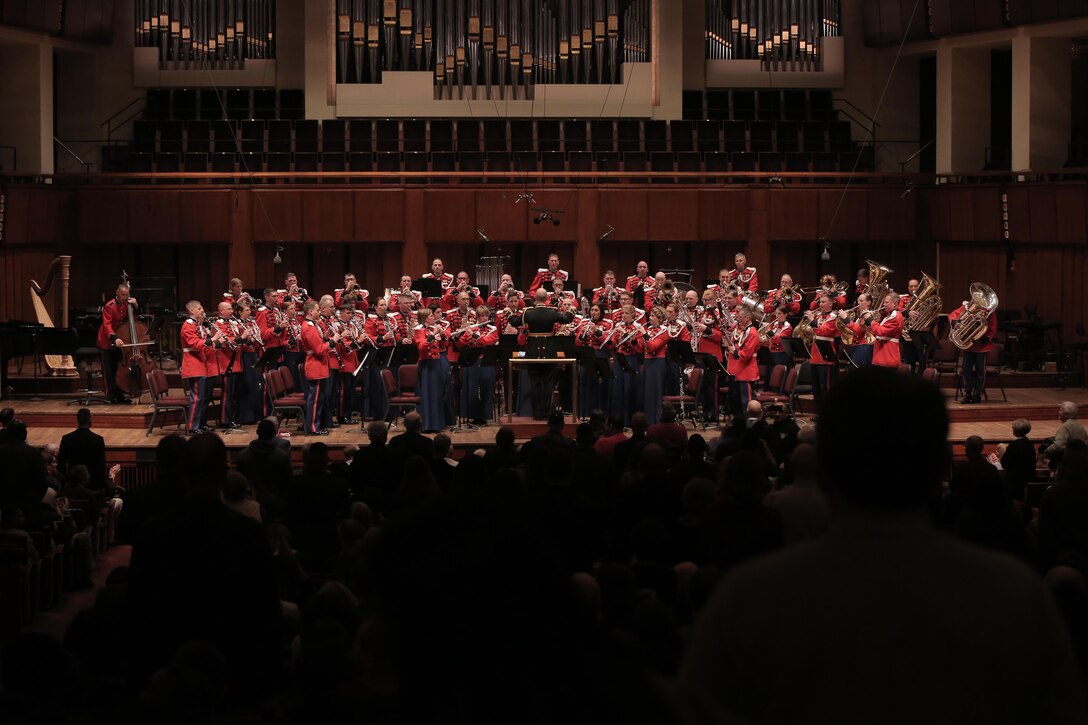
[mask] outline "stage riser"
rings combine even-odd
[[[955,402],[949,401],[948,409],[950,422],[999,422],[1006,421],[1010,423],[1017,418],[1024,418],[1030,420],[1044,420],[1052,418],[1057,419],[1057,406],[1053,405],[1025,406],[1013,406],[999,402],[990,404],[972,404],[966,405]]]
[[[143,406],[114,406],[95,406],[91,408],[94,428],[111,429],[129,429],[146,430],[154,413]],[[28,427],[53,428],[76,427],[75,418],[77,407],[73,404],[66,413],[46,413],[28,412],[19,414],[20,419],[27,423]],[[160,413],[156,421],[156,432],[160,427],[168,431],[178,425],[184,419],[179,411],[165,411]],[[131,411],[118,412],[126,408],[131,408]]]

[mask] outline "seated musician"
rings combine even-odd
[[[518,299],[518,309],[525,308],[524,293],[515,289],[511,275],[507,274],[502,274],[499,286],[496,290],[492,290],[487,300],[487,306],[496,311],[506,306],[509,294],[514,293]]]
[[[730,274],[730,268],[723,268],[719,270],[717,283],[708,285],[706,289],[714,292],[717,297],[723,296],[726,290],[732,287],[736,289],[736,285],[732,285],[729,280]]]
[[[612,414],[623,419],[625,427],[630,425],[632,415],[641,409],[641,358],[644,329],[635,319],[636,312],[642,312],[628,303],[620,308],[621,318],[614,324],[611,336],[608,341],[608,347],[614,351],[613,360],[613,375],[611,409]],[[620,361],[621,357],[627,366],[626,372]]]
[[[843,309],[847,307],[847,298],[845,290],[839,289],[837,279],[834,274],[825,274],[820,279],[820,287],[816,290],[816,294],[809,307],[810,310],[818,310],[820,305],[820,297],[825,294],[830,295],[833,309]],[[868,269],[864,270],[868,275]]]
[[[468,301],[468,307],[474,308],[485,304],[478,288],[470,285],[469,276],[466,271],[461,271],[456,276],[454,283],[446,289],[440,301],[440,308],[445,312],[459,306],[458,298],[461,293],[465,293],[469,296]]]
[[[560,261],[557,253],[553,253],[549,255],[547,262],[547,268],[539,268],[528,291],[529,295],[535,297],[536,290],[551,283],[555,279],[559,279],[565,282],[569,278],[569,274],[560,268]]]
[[[333,297],[334,303],[337,308],[347,304],[364,313],[367,311],[370,305],[368,297],[370,293],[358,285],[355,275],[349,272],[345,274],[343,282],[344,287],[334,290]]]
[[[245,304],[251,307],[255,306],[255,301],[248,293],[244,291],[243,281],[238,277],[230,278],[228,285],[229,291],[222,294],[222,300],[235,304]]]
[[[788,319],[790,309],[783,304],[774,311],[774,317],[767,332],[767,346],[774,365],[785,365],[788,369],[792,364],[792,354],[783,340],[792,336],[792,326]]]
[[[855,294],[860,294],[868,291],[871,279],[868,267],[864,267],[858,270],[856,281]]]
[[[636,265],[636,274],[627,277],[625,282],[624,289],[634,295],[636,293],[644,289],[651,281],[649,278],[649,266],[646,261],[640,260]]]
[[[602,286],[594,289],[592,292],[591,302],[594,304],[600,304],[604,313],[609,316],[613,311],[618,309],[620,304],[619,293],[619,289],[615,286],[616,280],[615,273],[611,270],[607,270],[602,277]]]
[[[673,301],[672,298],[673,293],[668,290],[665,283],[669,281],[666,275],[663,271],[658,271],[654,276],[649,287],[644,290],[644,297],[643,301],[645,309],[649,311],[656,306],[664,307]]]
[[[882,313],[878,319],[874,319],[868,326],[875,338],[873,346],[873,364],[885,367],[898,368],[901,362],[900,349],[900,337],[903,326],[903,318],[898,309],[899,295],[890,291],[885,296]]]
[[[548,295],[546,289],[538,288],[534,297],[534,305],[523,312],[523,323],[528,329],[527,358],[555,358],[557,349],[554,334],[555,325],[569,324],[573,319],[573,315],[561,312],[548,304]],[[547,420],[552,392],[561,373],[560,367],[553,365],[531,365],[529,369],[532,397],[534,419]]]
[[[868,329],[866,325],[871,319],[874,312],[872,308],[872,299],[870,293],[863,293],[857,298],[856,312],[852,313],[841,309],[837,313],[840,319],[846,321],[848,327],[853,334],[853,340],[849,355],[855,366],[864,367],[873,363],[873,342],[868,339]]]
[[[747,266],[747,261],[745,253],[737,253],[735,256],[735,267],[728,272],[727,284],[735,285],[745,292],[759,292],[757,269],[755,267]]]
[[[111,403],[126,404],[131,402],[116,384],[116,375],[122,357],[121,350],[125,342],[114,333],[127,321],[129,305],[136,309],[136,299],[129,296],[130,289],[127,284],[119,284],[115,291],[115,296],[104,304],[102,310],[102,318],[97,337],[97,346],[100,351],[103,375],[103,382],[106,387],[106,397]]]
[[[303,303],[311,299],[310,295],[306,289],[299,286],[297,275],[293,272],[288,272],[285,277],[283,290],[280,291],[279,298],[281,302],[287,300],[294,302],[298,308],[302,307]]]
[[[614,323],[620,322],[624,313],[624,308],[628,306],[634,307],[635,321],[642,323],[645,319],[646,313],[642,308],[636,307],[633,293],[625,290],[619,294],[619,307],[610,314]]]
[[[462,366],[462,383],[460,399],[461,415],[477,425],[485,425],[488,420],[493,418],[495,407],[495,365],[493,360],[485,360],[482,354],[467,366]],[[496,325],[490,323],[490,309],[483,304],[475,309],[475,321],[470,329],[457,337],[455,345],[463,354],[466,349],[486,348],[497,345],[500,333]]]
[[[918,279],[909,279],[907,286],[907,293],[900,295],[898,308],[900,312],[903,312],[910,303],[917,295],[917,291],[920,283]],[[905,319],[908,316],[904,315]]]
[[[561,303],[565,301],[573,306],[578,302],[573,291],[564,290],[564,280],[557,277],[551,280],[552,291],[547,296],[549,305],[557,308],[561,307]]]
[[[399,310],[401,309],[400,301],[402,297],[409,302],[409,309],[413,311],[419,309],[422,303],[422,293],[412,289],[412,278],[408,275],[402,275],[399,281],[399,285],[397,289],[391,291],[390,296],[390,307]]]
[[[794,289],[794,283],[791,275],[783,274],[780,279],[780,288],[769,291],[763,303],[765,314],[772,314],[780,305],[786,305],[789,315],[798,316],[801,312],[801,294]]]

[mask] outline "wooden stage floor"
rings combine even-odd
[[[1008,403],[1001,400],[999,391],[993,391],[997,400],[975,405],[962,405],[952,399],[951,390],[947,391],[951,421],[950,441],[959,445],[970,435],[981,435],[989,446],[1012,439],[1011,422],[1022,417],[1032,421],[1031,440],[1038,441],[1053,436],[1058,426],[1057,411],[1061,401],[1072,400],[1088,413],[1088,389],[1008,388]],[[129,457],[136,451],[154,448],[162,436],[179,431],[172,421],[164,427],[158,427],[147,437],[145,431],[151,408],[146,405],[118,406],[93,406],[94,429],[105,438],[108,448],[129,451]],[[35,401],[8,398],[0,403],[0,407],[13,407],[18,417],[28,423],[30,444],[37,446],[59,441],[61,436],[75,427],[76,405],[66,406],[67,399]],[[309,437],[293,431],[292,444],[299,447],[309,441],[322,441],[337,450],[348,444],[367,445],[367,438],[358,425],[335,428],[327,437]],[[465,449],[491,445],[499,425],[494,423],[474,431],[450,432],[455,447]],[[518,441],[522,442],[544,430],[542,424],[515,416],[513,424]],[[248,426],[222,437],[229,448],[243,448],[255,435],[255,426]],[[797,420],[803,427],[811,424],[809,414],[800,413]],[[716,430],[690,430],[691,434],[699,433],[708,438],[717,434]],[[812,411],[812,399],[802,396],[803,411]],[[390,435],[404,430],[402,423]],[[568,423],[568,434],[573,435],[573,425]]]

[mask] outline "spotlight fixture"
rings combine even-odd
[[[533,219],[533,223],[538,225],[546,221],[551,221],[556,226],[560,225],[560,219],[554,215],[563,213],[562,211],[543,208],[531,207],[532,211],[538,212],[538,216]]]
[[[273,261],[273,264],[278,265],[282,264],[283,262],[280,252],[284,251],[284,247],[282,245],[276,244],[276,251],[272,261]]]
[[[486,243],[490,241],[489,237],[485,234],[485,230],[482,228],[477,228],[476,233],[482,241]]]
[[[830,243],[824,240],[823,245],[823,250],[821,254],[821,260],[824,262],[828,262],[831,260],[830,249]]]
[[[615,227],[609,224],[606,231],[599,237],[599,241],[603,241],[610,237],[614,233]]]
[[[774,176],[767,179],[768,186],[773,186],[777,185],[784,189],[787,187],[782,177],[778,176]]]

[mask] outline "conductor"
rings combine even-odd
[[[527,358],[537,359],[556,358],[557,344],[554,334],[557,325],[569,324],[574,318],[571,312],[564,313],[553,307],[547,306],[548,296],[546,289],[540,288],[534,294],[534,306],[525,310],[523,314],[523,323],[528,329]],[[557,365],[528,365],[531,387],[531,396],[535,420],[546,420],[549,412],[548,407],[561,371]]]

